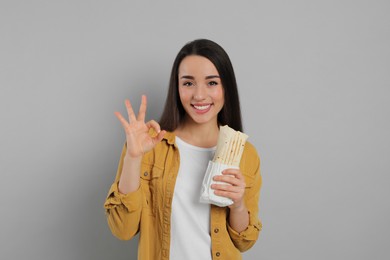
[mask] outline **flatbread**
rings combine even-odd
[[[239,166],[242,155],[244,149],[245,143],[248,137],[249,136],[239,131],[235,131],[235,130],[226,125],[221,127],[220,126],[220,131],[218,139],[217,146],[214,158],[213,157],[213,162],[234,166],[238,167]]]

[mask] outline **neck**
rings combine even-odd
[[[199,124],[187,122],[179,127],[174,131],[177,136],[183,140],[188,143],[199,147],[203,147],[207,148],[216,146],[218,140],[219,128],[218,124],[216,122],[212,124]]]

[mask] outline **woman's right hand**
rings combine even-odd
[[[115,112],[115,114],[122,124],[126,134],[127,146],[127,151],[129,157],[134,159],[141,158],[143,154],[153,149],[156,144],[161,141],[166,131],[161,131],[160,126],[156,121],[152,120],[146,123],[144,122],[145,118],[147,103],[146,95],[142,95],[141,105],[139,111],[137,119],[132,108],[130,101],[126,98],[125,103],[127,110],[129,121],[126,120],[119,112]],[[154,138],[149,135],[149,129],[152,128],[158,133]]]

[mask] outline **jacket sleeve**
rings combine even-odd
[[[139,226],[141,215],[142,208],[143,194],[141,189],[139,186],[138,190],[127,194],[123,194],[119,192],[118,187],[120,176],[122,171],[123,163],[126,152],[126,143],[123,148],[117,171],[116,177],[114,182],[111,187],[108,193],[104,206],[106,213],[108,224],[112,233],[118,238],[124,240],[129,240],[137,234],[139,230]]]
[[[262,224],[258,216],[259,210],[259,206],[260,190],[262,183],[262,179],[260,173],[260,159],[254,147],[250,144],[248,144],[249,155],[244,159],[244,164],[243,173],[246,179],[247,185],[245,193],[245,200],[246,206],[248,210],[249,216],[249,224],[246,230],[239,233],[235,231],[232,227],[231,228],[228,221],[227,224],[227,228],[230,236],[236,248],[243,252],[249,249],[254,245],[258,238],[260,232],[262,228]]]

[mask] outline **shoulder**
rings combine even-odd
[[[244,156],[247,157],[249,159],[259,159],[259,156],[257,150],[253,144],[247,141],[245,144],[243,154],[243,158]]]
[[[244,172],[249,173],[254,173],[259,169],[260,165],[260,158],[258,153],[257,150],[253,144],[247,141],[244,148],[243,154],[241,160],[240,167]]]

